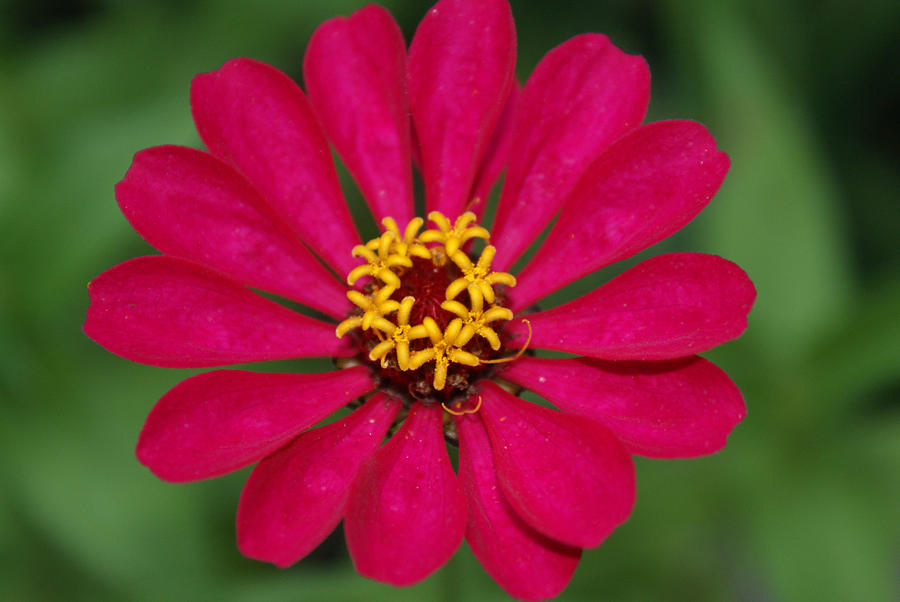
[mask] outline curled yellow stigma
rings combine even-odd
[[[483,338],[494,352],[501,349],[499,334],[490,324],[514,318],[512,312],[498,303],[494,288],[498,284],[515,286],[515,278],[510,274],[490,270],[496,249],[488,243],[474,264],[461,247],[477,237],[489,241],[489,231],[476,223],[476,214],[467,211],[453,222],[439,212],[433,211],[427,217],[436,227],[419,233],[425,221],[415,217],[402,230],[392,217],[382,219],[384,231],[381,235],[352,249],[352,255],[366,261],[349,272],[347,282],[351,287],[364,277],[371,278],[361,290],[352,289],[346,294],[357,309],[355,314],[342,321],[335,330],[338,338],[357,328],[374,331],[378,338],[367,354],[370,360],[401,371],[416,370],[430,362],[434,363],[433,389],[440,391],[446,386],[449,367],[454,363],[472,367],[505,360],[480,359],[483,347],[479,344],[465,348],[475,336]],[[426,315],[418,325],[410,322],[417,300],[411,295],[400,298],[404,275],[413,265],[413,259],[431,261],[434,266],[446,266],[449,258],[462,274],[447,286],[441,308],[454,316],[443,330],[433,318]],[[464,290],[468,293],[468,305],[457,299]],[[415,350],[411,349],[411,342],[427,338],[426,344],[418,343]]]
[[[528,336],[525,343],[513,356],[490,360],[482,360],[482,363],[489,364],[504,363],[514,361],[522,356],[530,344],[533,332],[530,321],[526,318],[522,318],[522,322],[524,322],[528,328]]]
[[[445,411],[452,415],[461,416],[468,414],[475,414],[480,410],[482,403],[482,398],[479,394],[475,407],[470,409],[462,409],[463,402],[459,401],[452,403],[453,409],[444,403],[441,404]]]

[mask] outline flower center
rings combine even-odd
[[[489,243],[490,233],[478,224],[474,213],[466,212],[452,223],[440,212],[430,212],[428,217],[437,227],[419,233],[425,220],[415,217],[401,232],[393,217],[382,220],[384,231],[380,236],[352,249],[352,255],[366,262],[349,271],[347,282],[352,288],[346,294],[355,307],[336,329],[337,337],[352,336],[360,351],[361,361],[370,365],[380,381],[380,388],[390,390],[409,405],[419,400],[442,403],[449,412],[460,411],[471,385],[490,374],[493,364],[506,361],[508,353],[498,333],[500,324],[514,316],[504,305],[506,287],[515,285],[515,278],[508,273],[491,271],[491,265],[496,249],[488,243],[477,258],[470,257],[466,249],[477,237]]]

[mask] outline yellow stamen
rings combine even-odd
[[[495,351],[499,351],[501,344],[498,334],[491,327],[483,326],[477,329],[477,334],[486,340],[487,340],[490,346]]]
[[[458,348],[450,348],[447,355],[450,361],[470,366],[478,366],[480,362],[479,358],[473,354],[462,350]]]
[[[336,329],[336,337],[341,338],[347,332],[362,325],[362,317],[357,316],[353,316],[339,323]]]
[[[409,369],[413,370],[417,369],[426,363],[436,358],[436,347],[433,347],[415,352],[410,359],[409,364]]]
[[[433,386],[435,390],[442,390],[445,386],[449,364],[449,359],[445,357],[435,360],[435,365]]]
[[[510,320],[514,317],[512,311],[505,307],[493,306],[482,315],[482,320],[486,323],[501,319],[506,320]]]
[[[456,315],[464,320],[468,318],[470,314],[470,310],[463,304],[454,300],[450,300],[448,301],[444,301],[441,305],[442,308]]]
[[[422,324],[426,331],[433,345],[437,345],[443,339],[443,335],[437,323],[430,317],[425,317]]]
[[[470,324],[464,324],[460,331],[455,340],[455,345],[458,347],[464,347],[471,339],[476,333],[476,329]]]

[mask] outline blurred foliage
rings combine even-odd
[[[734,162],[729,178],[709,208],[679,235],[651,250],[705,250],[740,262],[759,287],[748,335],[708,355],[730,373],[745,394],[750,412],[725,451],[711,458],[666,462],[638,459],[639,498],[633,517],[600,548],[587,552],[563,600],[895,600],[900,552],[900,398],[899,147],[894,129],[900,98],[900,4],[889,0],[857,3],[728,1],[584,3],[514,0],[519,38],[519,76],[522,82],[545,51],[579,32],[600,30],[629,52],[645,54],[654,74],[651,119],[690,117],[706,123]],[[0,3],[0,447],[0,565],[0,599],[406,600],[505,599],[465,548],[434,577],[399,591],[355,576],[338,533],[300,565],[283,571],[243,558],[233,543],[233,517],[245,472],[212,481],[175,486],[158,481],[134,459],[133,448],[144,417],[157,397],[190,373],[135,365],[104,352],[81,334],[87,281],[101,270],[148,250],[119,213],[111,191],[137,150],[162,143],[200,144],[189,120],[188,89],[191,76],[241,54],[267,60],[298,78],[306,40],[319,21],[361,7],[361,1],[297,2],[71,0],[66,2],[14,0]],[[427,3],[397,0],[388,3],[409,39]],[[569,286],[556,301],[592,288],[610,275],[606,270]],[[322,364],[293,362],[288,369],[321,370]]]

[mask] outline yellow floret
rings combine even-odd
[[[415,300],[412,296],[407,296],[400,302],[397,314],[397,325],[384,318],[377,318],[372,325],[388,337],[373,348],[368,355],[371,360],[380,360],[384,368],[387,356],[391,351],[396,351],[398,367],[404,371],[409,368],[410,356],[409,341],[427,337],[428,333],[424,325],[410,326],[409,321],[410,314]]]
[[[495,295],[492,285],[498,283],[515,286],[516,280],[512,275],[504,272],[491,272],[491,263],[496,252],[496,247],[488,245],[483,250],[476,264],[473,264],[467,255],[459,250],[450,257],[462,272],[463,276],[453,281],[448,287],[446,293],[446,299],[451,300],[456,297],[471,284],[475,284],[480,290],[485,300],[489,303],[495,302]]]
[[[455,224],[451,226],[450,222],[441,212],[433,211],[429,213],[428,218],[437,225],[438,229],[428,229],[420,235],[419,240],[424,243],[433,242],[438,242],[443,245],[446,256],[451,258],[460,248],[466,242],[473,238],[481,238],[488,240],[490,236],[489,232],[483,227],[475,225],[469,226],[478,218],[473,212],[467,212],[457,218]]]

